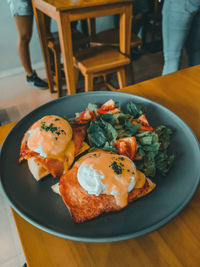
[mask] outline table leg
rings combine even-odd
[[[67,84],[68,94],[68,95],[76,93],[75,76],[73,64],[73,54],[72,43],[71,28],[71,24],[67,13],[58,12],[58,16],[57,19],[59,36],[60,44],[63,57],[63,61],[65,74]]]
[[[38,32],[40,40],[42,51],[45,65],[46,73],[48,81],[49,89],[52,94],[53,92],[53,81],[51,73],[51,67],[50,56],[48,47],[47,42],[47,36],[45,20],[45,13],[44,15],[41,11],[34,7],[34,4],[33,7],[35,18],[37,25]]]
[[[124,9],[122,14],[120,14],[119,30],[120,42],[120,50],[123,54],[130,55],[130,49],[131,33],[132,15],[132,3],[128,4],[127,5]]]

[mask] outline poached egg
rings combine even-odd
[[[120,155],[99,149],[89,153],[84,156],[77,161],[75,165],[78,166],[77,178],[79,183],[89,194],[98,196],[101,194],[113,195],[115,197],[117,205],[121,207],[125,207],[128,202],[128,193],[136,186],[141,186],[142,183],[145,182],[145,175],[143,178],[137,170],[133,162],[128,157]]]

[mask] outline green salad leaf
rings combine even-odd
[[[158,135],[159,140],[161,143],[161,149],[167,149],[169,145],[171,140],[171,136],[173,132],[172,133],[172,129],[167,127],[163,125],[159,126],[155,129],[155,131]]]
[[[167,174],[174,160],[175,156],[176,155],[172,154],[169,155],[166,150],[164,151],[159,151],[159,152],[155,159],[156,163],[156,167],[158,172],[159,173],[164,176]]]
[[[136,125],[134,125],[129,121],[125,121],[124,123],[124,127],[130,134],[130,136],[135,136],[135,135],[138,131],[141,126],[141,124],[140,123]]]
[[[112,125],[112,124],[109,123],[101,119],[100,122],[102,126],[106,133],[107,139],[110,142],[115,142],[117,137],[118,137],[118,134],[116,130]]]
[[[111,151],[116,151],[115,147],[114,149],[114,144],[118,135],[118,134],[115,128],[109,122],[105,121],[101,118],[99,118],[99,120],[90,122],[90,125],[87,131],[88,136],[88,140],[91,147],[100,148]]]
[[[140,159],[135,162],[138,168],[144,172],[146,176],[154,177],[157,172],[162,175],[165,176],[169,170],[176,155],[169,153],[167,149],[169,145],[171,140],[172,130],[166,126],[160,125],[162,126],[157,127],[154,132],[150,131],[143,132],[136,135],[137,143],[137,158]]]
[[[91,121],[88,129],[87,130],[88,135],[88,139],[90,146],[99,148],[104,146],[107,141],[107,138],[106,133],[99,123],[98,121]]]
[[[130,102],[126,104],[123,110],[125,114],[129,114],[133,115],[134,118],[136,118],[143,114],[143,106],[140,104],[132,102]]]
[[[102,120],[104,120],[106,122],[111,123],[109,124],[114,125],[116,121],[116,120],[113,115],[112,113],[108,113],[106,114],[100,114],[99,118]]]

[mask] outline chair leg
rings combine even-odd
[[[118,80],[119,86],[120,90],[121,89],[126,86],[127,86],[126,77],[125,68],[121,68],[117,73]]]
[[[54,91],[54,75],[52,69],[52,64],[51,66],[51,71],[49,73],[49,81],[51,84],[50,89],[50,93],[53,93]],[[50,62],[54,62],[54,50],[53,52],[52,48],[48,48],[49,50],[49,52]]]
[[[104,82],[107,82],[107,76],[108,75],[104,74],[103,75]]]
[[[127,85],[131,85],[135,83],[134,73],[133,66],[132,64],[134,63],[130,62],[130,64],[125,67],[126,69],[127,84]]]
[[[91,75],[86,75],[88,74],[84,75],[85,77],[85,92],[93,91],[93,76]]]
[[[54,52],[54,58],[55,70],[56,78],[55,76],[56,81],[58,96],[59,97],[63,96],[62,95],[62,87],[61,72],[61,55],[59,49],[55,49]]]
[[[74,72],[75,82],[76,88],[78,83],[79,77],[79,69],[75,67],[74,68]]]

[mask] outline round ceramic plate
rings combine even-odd
[[[16,212],[20,214],[23,218],[32,224],[41,229],[57,236],[73,240],[91,242],[107,242],[123,240],[143,235],[159,228],[171,220],[188,204],[195,192],[199,183],[200,169],[200,154],[198,141],[188,126],[175,114],[161,105],[144,98],[124,93],[118,93],[101,91],[101,92],[82,93],[61,98],[43,105],[30,113],[17,123],[7,137],[2,147],[0,159],[0,166],[1,186],[10,204]],[[176,154],[176,158],[172,168],[166,177],[158,177],[154,180],[158,186],[148,195],[137,200],[121,211],[103,215],[90,221],[79,224],[74,223],[68,210],[64,204],[60,196],[52,192],[51,188],[58,180],[49,176],[38,182],[32,176],[28,169],[26,160],[21,164],[18,163],[20,147],[21,141],[26,130],[37,120],[46,115],[52,114],[70,117],[73,117],[76,112],[81,112],[87,107],[88,103],[95,103],[102,104],[111,98],[115,101],[119,101],[122,105],[130,101],[137,103],[141,103],[147,107],[147,117],[152,126],[157,126],[163,124],[172,128],[174,132],[171,145],[171,150]]]

